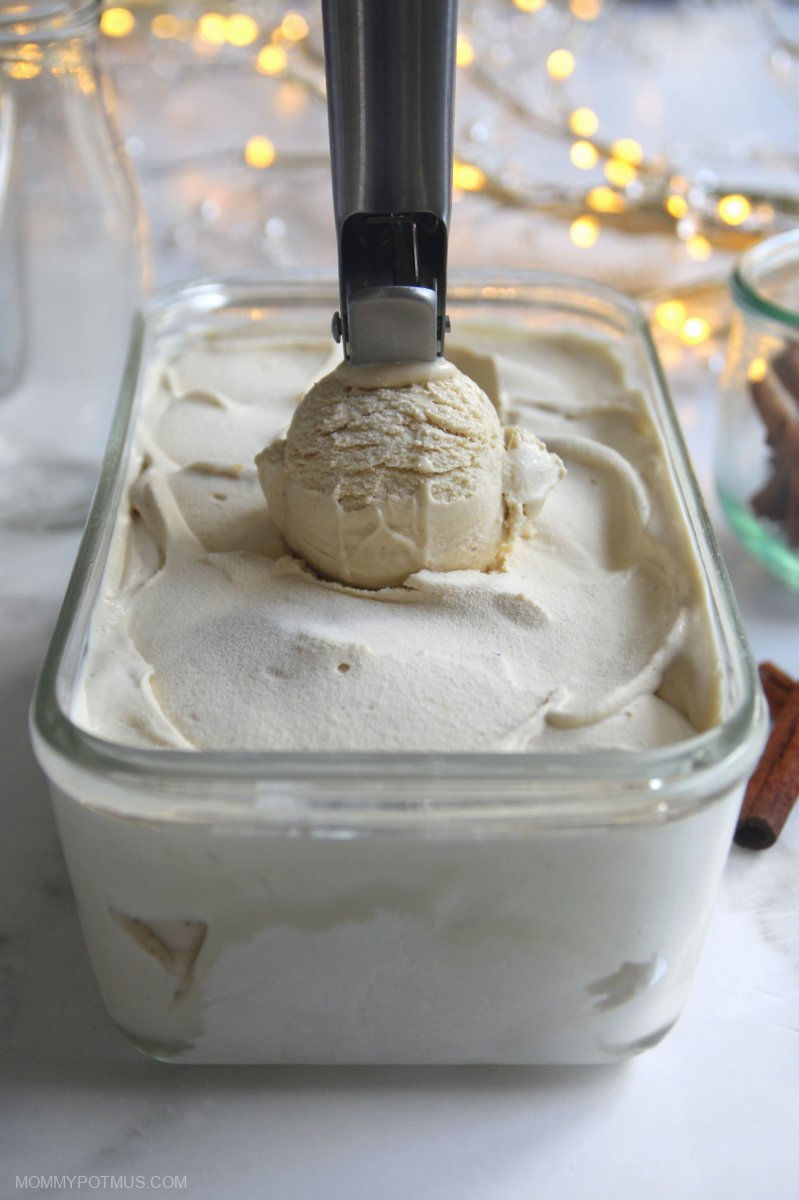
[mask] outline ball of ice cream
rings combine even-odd
[[[512,459],[506,453],[507,434],[492,403],[475,382],[446,361],[417,367],[355,368],[344,364],[316,383],[297,408],[285,439],[273,443],[255,459],[271,513],[291,548],[323,576],[357,587],[374,588],[399,585],[416,570],[484,569],[496,561],[509,534],[508,515],[529,514],[545,475],[552,480],[543,489],[544,497],[563,469],[533,436],[514,429]],[[509,480],[528,473],[521,466],[521,445],[549,469],[536,474],[536,485],[510,505],[505,493]]]

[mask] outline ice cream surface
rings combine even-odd
[[[562,474],[562,465],[528,430],[502,428],[496,408],[473,380],[444,359],[437,362],[358,368],[344,363],[315,384],[299,404],[285,438],[274,442],[255,459],[271,514],[292,549],[327,578],[364,588],[398,586],[416,571],[482,570],[498,563],[503,546],[515,536],[518,512],[533,516],[528,496],[537,492],[539,505]]]
[[[386,406],[378,383],[356,389],[343,442],[336,412],[339,377],[330,404],[328,343],[277,321],[265,329],[191,333],[165,341],[146,378],[122,502],[73,714],[80,724],[108,740],[143,746],[274,751],[490,751],[636,749],[679,741],[718,722],[721,674],[704,589],[661,442],[639,388],[606,341],[572,332],[529,332],[496,324],[460,330],[468,351],[450,345],[450,357],[491,392],[489,405],[470,384],[460,384],[447,429],[417,419],[430,399],[450,406],[453,375],[405,384]],[[322,531],[313,553],[342,553],[365,496],[393,509],[379,536],[396,545],[399,583],[376,591],[327,580],[289,550],[280,526],[295,546],[291,513],[318,500]],[[446,571],[416,564],[419,545],[452,543],[460,521],[483,532]],[[391,430],[379,444],[380,476],[367,444],[354,456],[358,469],[343,471],[339,454],[351,465],[358,413],[372,413]],[[271,445],[273,476],[265,503],[253,458]],[[485,571],[482,550],[504,538],[501,562]],[[417,460],[403,493],[403,457],[409,445]],[[296,403],[311,389],[308,423]],[[457,455],[447,439],[456,429]]]

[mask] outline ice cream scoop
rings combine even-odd
[[[529,431],[503,428],[494,405],[474,381],[449,362],[442,361],[358,369],[345,363],[316,383],[298,406],[286,437],[271,444],[255,460],[271,514],[291,548],[322,575],[359,588],[397,586],[416,571],[482,570],[497,563],[513,536],[521,532],[563,472],[562,464]]]
[[[342,343],[344,363],[315,385],[299,405],[286,437],[267,448],[256,460],[271,514],[292,549],[323,576],[366,589],[398,585],[418,570],[484,569],[497,561],[507,539],[521,529],[531,506],[559,478],[560,464],[530,435],[517,431],[508,447],[496,409],[475,382],[444,359],[447,236],[451,195],[452,102],[456,16],[456,0],[406,0],[399,6],[376,0],[322,0],[333,190],[339,257],[340,311],[333,317],[333,334]]]

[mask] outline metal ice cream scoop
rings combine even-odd
[[[334,203],[338,242],[340,310],[333,318],[334,337],[343,341],[345,357],[354,364],[434,359],[444,352],[447,238],[451,199],[452,119],[457,0],[322,0]]]

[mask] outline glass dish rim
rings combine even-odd
[[[0,46],[10,47],[30,43],[38,45],[64,41],[97,28],[104,0],[39,0],[31,4],[27,12],[16,13],[0,11]],[[23,26],[22,32],[15,31],[15,26]]]
[[[163,804],[172,811],[181,785],[203,787],[214,785],[306,785],[313,790],[380,781],[397,787],[424,784],[425,796],[408,802],[418,818],[428,811],[430,793],[476,781],[495,790],[537,786],[541,791],[512,802],[517,811],[532,812],[547,805],[547,793],[569,784],[586,796],[584,811],[608,819],[629,820],[629,809],[607,792],[643,787],[660,817],[701,806],[695,799],[700,778],[708,783],[701,804],[744,776],[753,763],[765,726],[765,711],[735,599],[688,455],[644,312],[636,301],[606,285],[572,275],[524,270],[450,272],[449,299],[521,302],[516,290],[571,289],[602,302],[623,316],[629,333],[639,338],[657,393],[658,413],[670,442],[675,479],[683,507],[690,518],[695,547],[708,581],[716,581],[712,596],[722,619],[722,649],[735,654],[742,692],[738,707],[721,725],[674,745],[648,751],[439,753],[220,751],[190,751],[131,747],[107,741],[76,726],[58,702],[57,681],[68,640],[85,595],[94,557],[98,551],[126,451],[130,409],[136,390],[146,330],[171,309],[193,298],[199,313],[237,303],[246,307],[245,295],[262,296],[288,291],[314,304],[337,300],[337,280],[334,272],[312,270],[292,273],[238,272],[163,287],[146,300],[135,320],[128,357],[98,485],[61,609],[30,705],[32,735],[37,752],[117,784],[166,788]],[[447,799],[447,814],[473,820],[474,804],[462,808]],[[345,824],[352,824],[354,811],[375,809],[377,801],[347,809]],[[201,815],[203,797],[188,802]],[[491,801],[477,808],[484,818]]]
[[[792,229],[760,242],[742,255],[733,270],[731,278],[731,289],[734,300],[740,307],[794,328],[799,328],[799,311],[786,308],[770,300],[762,294],[752,276],[757,270],[765,265],[772,256],[778,257],[783,252],[795,250],[799,257],[799,229]]]

